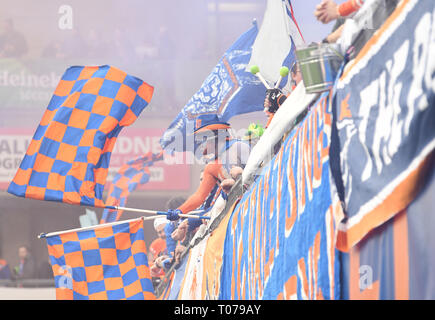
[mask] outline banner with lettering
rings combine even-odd
[[[224,258],[223,246],[225,239],[228,223],[232,210],[235,206],[235,203],[230,210],[224,211],[227,201],[220,195],[211,209],[207,214],[211,219],[207,223],[208,226],[217,225],[213,229],[203,233],[202,226],[190,242],[196,244],[189,249],[188,253],[184,258],[185,267],[188,272],[185,272],[184,276],[178,287],[173,284],[171,290],[174,291],[174,287],[179,289],[177,292],[177,298],[183,300],[188,300],[209,299],[214,300],[218,299],[220,290],[221,272],[222,261]]]
[[[339,273],[340,267],[335,246],[335,206],[339,205],[337,198],[331,199],[329,161],[329,137],[331,121],[331,113],[328,109],[328,91],[319,99],[302,122],[289,135],[283,143],[279,152],[263,170],[262,174],[244,195],[229,219],[223,251],[225,253],[223,261],[219,299],[336,299],[340,297]]]
[[[382,224],[407,207],[418,194],[421,188],[421,180],[426,174],[428,165],[432,162],[435,145],[435,48],[435,2],[431,1],[403,0],[397,7],[377,32],[364,46],[355,59],[349,62],[337,84],[336,93],[333,99],[334,120],[331,147],[331,157],[339,160],[339,166],[334,166],[333,174],[340,192],[347,218],[340,226],[337,245],[340,250],[348,251],[374,228]]]

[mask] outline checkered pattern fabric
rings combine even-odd
[[[151,152],[143,156],[128,162],[122,166],[115,176],[111,184],[106,201],[106,205],[111,206],[121,206],[125,208],[129,194],[135,190],[139,184],[144,184],[149,181],[150,175],[149,167],[153,165],[154,162],[163,159],[163,153],[157,154],[152,154]],[[105,223],[117,221],[119,220],[124,210],[109,209],[105,208],[100,223]]]
[[[18,170],[8,189],[9,193],[23,197],[101,207],[105,206],[102,197],[112,150],[119,134],[123,127],[131,125],[150,101],[154,88],[141,80],[111,66],[81,67],[77,66],[68,68],[60,81],[36,131]]]
[[[66,299],[105,300],[134,299],[138,300],[147,299],[155,299],[154,291],[150,276],[144,238],[143,220],[139,219],[115,225],[101,226],[94,229],[53,235],[46,238],[49,255],[54,275],[56,288],[56,298],[62,300]]]

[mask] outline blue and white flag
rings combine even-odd
[[[195,118],[199,115],[213,113],[217,114],[220,120],[225,122],[235,115],[263,110],[263,105],[265,93],[264,86],[255,75],[251,74],[246,68],[251,56],[252,46],[258,34],[258,28],[255,21],[252,27],[239,38],[226,52],[199,89],[188,102],[163,135],[160,141],[163,149],[170,152],[177,151],[181,152],[186,151],[194,151],[193,143],[189,143],[186,138],[193,132]]]

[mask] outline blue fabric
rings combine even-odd
[[[299,125],[291,131],[278,153],[264,169],[259,177],[243,196],[231,215],[226,232],[219,299],[229,300],[236,299],[269,299],[274,300],[279,298],[318,299],[336,299],[340,297],[340,291],[338,253],[333,246],[332,216],[330,210],[332,205],[328,150],[329,145],[330,117],[328,94],[324,93]]]
[[[169,209],[167,215],[167,219],[171,221],[175,221],[179,219],[180,218],[179,214],[182,214],[181,210],[177,209]]]
[[[252,46],[258,33],[258,28],[255,22],[254,26],[242,35],[225,53],[219,62],[206,79],[196,94],[190,99],[165,132],[160,141],[162,148],[169,152],[178,151],[194,151],[197,146],[189,137],[197,126],[195,124],[196,118],[200,115],[209,113],[213,113],[217,115],[220,121],[227,122],[233,116],[246,113],[263,110],[264,94],[264,85],[260,82],[256,76],[245,70],[250,58],[252,50]]]
[[[381,46],[373,46],[365,53],[363,67],[356,66],[338,81],[332,103],[334,111],[333,138],[330,153],[335,165],[331,167],[342,200],[346,199],[346,213],[351,221],[360,219],[353,217],[367,213],[368,208],[372,210],[387,197],[406,197],[394,192],[395,186],[407,177],[417,157],[423,159],[433,148],[435,141],[435,89],[429,83],[435,79],[435,72],[430,64],[430,42],[434,35],[431,23],[423,18],[434,11],[435,1],[421,1],[407,6],[411,8],[408,13],[403,13],[406,21],[395,27],[390,27]],[[414,32],[420,28],[428,32],[423,36]]]
[[[10,280],[11,278],[11,273],[10,268],[8,264],[3,265],[5,266],[1,266],[0,271],[0,279],[6,280]]]
[[[169,222],[171,223],[167,223],[164,230],[165,232],[166,238],[166,242],[167,252],[170,257],[173,257],[174,253],[177,243],[178,242],[174,240],[171,235],[174,230],[178,227],[178,223],[176,222]]]

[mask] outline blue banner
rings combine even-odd
[[[197,116],[203,114],[213,113],[217,114],[221,121],[225,122],[235,115],[263,110],[263,104],[265,92],[265,87],[256,76],[245,70],[250,58],[252,49],[252,45],[258,33],[258,28],[255,22],[253,27],[241,36],[226,52],[199,89],[188,102],[163,135],[160,142],[163,148],[170,152],[175,151],[184,151],[188,150],[193,151],[193,143],[191,146],[186,140],[186,135],[193,133],[194,121]]]
[[[387,221],[397,213],[406,208],[419,192],[422,177],[428,164],[428,157],[435,148],[435,88],[433,84],[435,79],[434,44],[434,17],[435,1],[402,1],[373,37],[365,45],[356,58],[350,61],[337,84],[336,93],[333,99],[334,117],[333,132],[331,144],[331,158],[338,159],[333,168],[333,174],[338,186],[348,219],[340,227],[338,247],[346,252],[372,229]]]
[[[224,246],[224,257],[222,270],[220,299],[335,299],[340,297],[339,274],[339,264],[335,242],[334,203],[331,199],[329,161],[329,133],[331,121],[331,114],[328,110],[328,93],[324,93],[303,121],[291,132],[278,153],[264,170],[261,175],[244,195],[235,209],[229,221]]]
[[[433,208],[435,204],[433,197],[435,193],[435,168],[434,165],[425,182],[424,187],[419,195],[406,209],[399,212],[392,219],[375,229],[348,252],[342,254],[342,299],[385,299],[390,300],[394,299],[405,300],[433,300],[435,296],[435,277],[429,270],[435,263],[435,239],[432,235],[432,229],[435,222],[435,216],[429,208]]]

